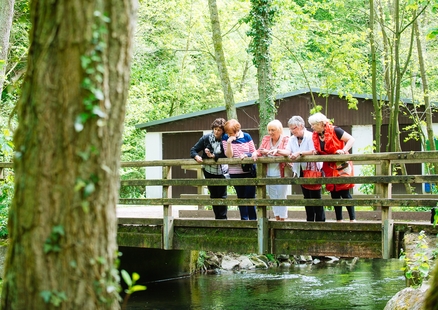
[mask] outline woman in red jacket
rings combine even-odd
[[[333,126],[326,116],[319,112],[312,115],[307,119],[313,130],[313,134],[312,138],[315,146],[315,154],[323,155],[334,154],[348,154],[355,140],[351,135],[339,127]],[[334,199],[352,199],[350,192],[350,188],[354,187],[354,184],[326,184],[326,189],[331,192],[331,197]],[[348,168],[348,162],[347,166],[333,162],[324,162],[322,169],[326,177],[331,177],[335,175],[335,170],[339,171]],[[349,216],[351,222],[356,222],[354,206],[346,206]],[[335,206],[336,219],[338,222],[342,221],[342,206]]]

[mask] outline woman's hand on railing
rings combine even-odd
[[[289,157],[291,160],[295,160],[299,158],[299,157],[302,155],[298,152],[294,153],[291,153],[289,156]]]

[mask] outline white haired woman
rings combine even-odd
[[[318,112],[312,115],[307,119],[313,130],[313,134],[312,138],[314,143],[315,150],[314,154],[324,155],[333,154],[348,154],[355,141],[355,140],[349,133],[345,132],[342,128],[332,125],[328,118],[323,114]],[[350,192],[350,190],[355,184],[326,184],[326,189],[330,191],[332,199],[352,199]],[[339,168],[336,162],[324,162],[322,169],[327,177],[333,176],[334,170],[338,170]],[[354,206],[346,206],[351,222],[356,222]],[[343,220],[342,213],[342,206],[335,206],[336,219],[339,223]]]
[[[306,155],[312,155],[315,149],[312,138],[312,133],[305,128],[305,122],[301,116],[293,116],[288,120],[288,125],[292,136],[289,140],[287,147],[287,149],[290,153],[289,157],[293,160],[300,158]],[[312,222],[316,221],[323,222],[326,220],[324,208],[323,206],[305,206],[306,216],[306,221]],[[309,189],[302,185],[301,186],[302,192],[305,199],[321,199],[321,189]],[[294,174],[300,177],[303,177],[303,170],[305,170],[307,166],[307,162],[295,162],[293,165],[293,170]],[[322,163],[318,162],[316,163],[317,169],[321,169]]]
[[[284,151],[288,142],[289,136],[283,134],[283,128],[282,123],[278,120],[273,120],[267,124],[268,135],[263,137],[260,148],[251,154],[255,162],[260,156],[270,157],[281,156],[288,156]],[[288,185],[267,185],[266,187],[267,193],[271,199],[286,199]],[[268,178],[275,178],[284,177],[284,170],[286,163],[272,163],[268,164],[267,175]],[[276,220],[283,221],[287,218],[287,206],[273,206],[273,212]]]

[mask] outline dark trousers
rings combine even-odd
[[[240,186],[234,186],[238,198],[255,198],[256,188],[256,187],[251,185],[251,186],[242,185],[242,186],[238,185]],[[256,208],[255,206],[239,206],[240,216],[241,216],[241,220],[255,220],[257,219]],[[230,178],[251,178],[251,174],[250,173],[247,173],[243,174],[230,174]]]
[[[319,221],[325,222],[326,219],[325,214],[324,207],[322,206],[305,206],[306,214],[306,221],[312,221],[310,222]],[[304,188],[301,186],[303,194],[305,199],[321,199],[321,190],[311,190]]]
[[[331,198],[334,199],[341,199],[339,198],[346,199],[352,199],[352,197],[350,193],[350,190],[346,190],[336,191],[332,191],[331,194]],[[336,220],[341,220],[343,219],[342,212],[342,206],[336,206],[334,207],[336,216]],[[346,206],[349,216],[350,220],[355,220],[355,211],[354,206]]]
[[[210,193],[210,197],[211,199],[218,198],[223,198],[223,199],[227,198],[227,186],[207,186]],[[217,205],[213,205],[212,207],[215,215],[215,219],[227,219],[227,206]],[[222,179],[226,178],[222,175],[215,175],[203,170],[204,176],[206,179],[210,179],[214,178],[218,179]]]

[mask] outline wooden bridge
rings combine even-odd
[[[257,179],[172,179],[172,167],[179,166],[201,168],[194,160],[165,160],[122,163],[122,167],[162,167],[162,179],[122,180],[121,186],[162,186],[162,198],[128,199],[120,199],[120,205],[151,206],[163,206],[163,218],[119,218],[118,243],[123,246],[153,248],[171,250],[204,250],[245,253],[305,254],[317,256],[359,257],[370,258],[391,258],[396,256],[403,234],[409,231],[418,232],[422,230],[436,234],[438,230],[428,222],[417,222],[395,221],[392,216],[392,207],[434,207],[438,205],[438,195],[411,194],[407,195],[392,195],[392,185],[398,183],[409,185],[426,183],[437,184],[438,174],[412,175],[393,175],[397,165],[420,164],[431,166],[438,162],[438,151],[346,155],[306,156],[298,161],[338,161],[351,160],[358,165],[374,165],[376,173],[374,176],[364,176],[329,178],[284,178],[274,179],[265,177],[268,163],[290,161],[286,158],[263,158],[258,160]],[[344,183],[367,184],[375,184],[375,194],[356,196],[347,204],[357,206],[371,206],[381,211],[380,221],[338,222],[305,222],[301,220],[288,220],[283,222],[268,220],[267,207],[272,205],[295,206],[345,206],[345,199],[304,199],[300,196],[293,195],[283,200],[269,199],[266,195],[266,184],[340,184]],[[242,205],[255,205],[257,209],[257,220],[253,221],[176,218],[172,217],[172,205],[212,205],[212,200],[201,195],[194,197],[172,197],[172,187],[186,185],[200,187],[208,185],[235,185],[252,184],[257,187],[257,199],[215,199],[215,205],[237,206]],[[218,163],[230,164],[251,163],[253,159],[219,159]],[[205,164],[216,162],[205,160]]]

